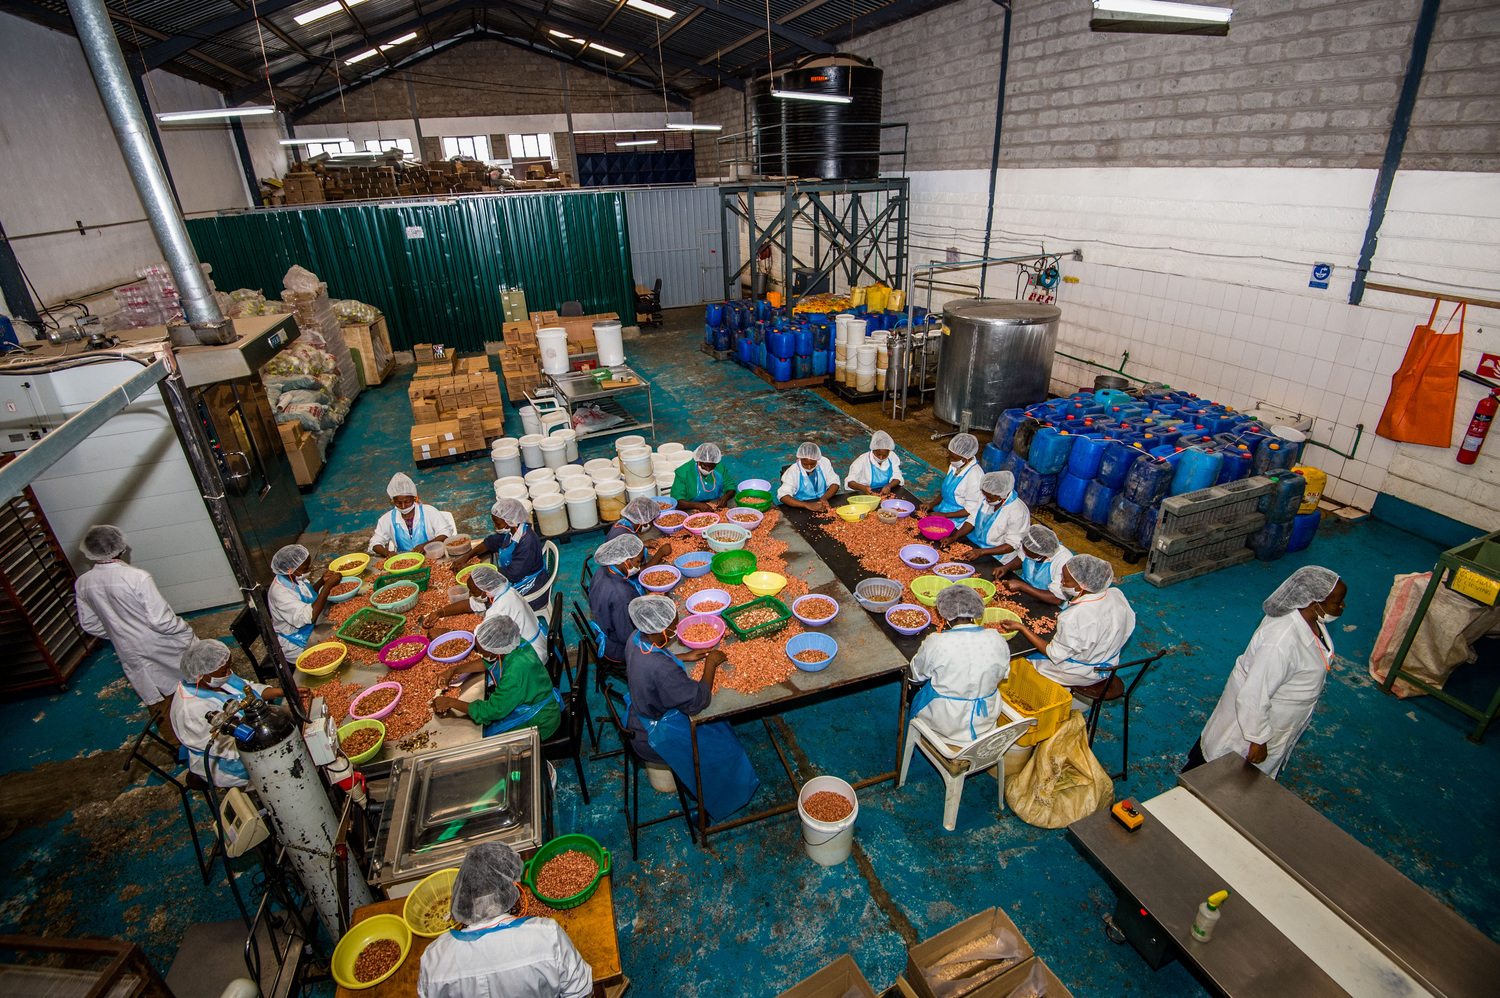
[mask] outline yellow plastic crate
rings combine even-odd
[[[1051,736],[1063,720],[1067,719],[1073,696],[1067,688],[1039,674],[1032,663],[1025,657],[1015,657],[1011,659],[1010,675],[998,688],[1005,702],[1024,716],[1036,718],[1036,724],[1015,743],[1019,746],[1033,745]]]

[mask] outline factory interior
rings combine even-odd
[[[914,998],[1489,996],[1499,980],[1500,764],[1500,445],[1486,440],[1500,399],[1500,12],[1491,0],[868,0],[504,0],[0,1],[0,625],[0,995],[34,998],[573,998],[634,995]]]

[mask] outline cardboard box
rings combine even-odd
[[[422,424],[430,424],[436,422],[440,417],[437,401],[430,399],[421,399],[412,401],[412,409],[415,422]]]
[[[876,993],[865,978],[850,954],[843,954],[830,964],[782,992],[777,998],[843,998],[852,993],[868,998],[876,998]]]
[[[443,419],[432,424],[432,433],[437,436],[439,440],[445,443],[456,441],[461,434],[461,430],[457,420]]]
[[[482,374],[489,372],[491,370],[488,356],[480,356],[476,357],[464,358],[459,362],[459,369],[467,373]]]
[[[412,346],[414,357],[419,366],[425,363],[431,363],[434,359],[433,345],[429,343],[417,343]]]
[[[923,970],[944,962],[955,951],[983,936],[1008,931],[1019,941],[1021,952],[1020,963],[1027,963],[1035,953],[1015,925],[1000,908],[994,907],[981,912],[909,948],[906,979],[915,992],[922,998],[937,998],[924,975]],[[984,976],[984,968],[980,968],[979,975],[972,988],[951,993],[948,998],[978,997],[980,985],[996,978]],[[1009,991],[1000,991],[999,995],[1006,995]],[[987,996],[996,992],[984,992]]]
[[[1007,998],[1017,988],[1027,981],[1032,972],[1033,966],[1040,967],[1042,976],[1046,983],[1046,998],[1073,998],[1071,993],[1040,958],[1033,957],[1012,968],[993,980],[969,992],[969,998]]]
[[[299,421],[294,421],[276,423],[285,450],[289,452],[301,446],[303,437],[307,435],[303,424]]]
[[[315,436],[306,433],[297,447],[287,447],[287,456],[293,472],[294,478],[298,485],[313,485],[322,467],[322,463]]]

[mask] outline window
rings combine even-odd
[[[387,140],[365,140],[365,150],[369,152],[383,152],[393,149],[398,149],[407,156],[413,155],[413,146],[411,140],[406,138],[399,138]]]
[[[485,135],[476,135],[472,136],[444,136],[441,141],[445,160],[458,156],[485,161],[491,160],[489,138]]]
[[[549,132],[535,134],[511,134],[507,136],[510,155],[513,160],[544,160],[551,161],[553,157],[553,147],[552,136]]]
[[[307,144],[307,154],[309,158],[325,152],[331,155],[337,155],[345,153],[353,153],[358,151],[353,142],[348,140],[341,140],[336,142],[326,142],[322,143],[312,142]]]

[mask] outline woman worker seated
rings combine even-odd
[[[1030,522],[1030,510],[1014,493],[1014,475],[1006,470],[984,474],[981,479],[981,504],[954,533],[935,542],[939,548],[967,537],[976,550],[969,555],[970,561],[991,555],[1003,563],[1012,560],[1011,555],[1021,546],[1021,539]]]
[[[844,484],[850,491],[870,495],[891,496],[904,482],[900,468],[900,460],[894,451],[894,441],[886,431],[876,431],[872,436],[869,451],[859,456],[850,467]]]
[[[638,536],[646,530],[663,511],[662,506],[651,499],[642,497],[632,500],[621,510],[621,518],[606,532],[605,543],[625,535]],[[664,538],[645,543],[647,554],[646,567],[657,565],[671,557],[672,547]]]
[[[522,859],[506,844],[487,840],[471,847],[465,855],[451,889],[450,914],[464,926],[450,930],[433,940],[422,954],[416,991],[419,998],[585,998],[593,993],[592,971],[557,920],[543,917],[516,918],[509,913],[517,903],[524,867]]]
[[[283,695],[281,689],[244,682],[230,671],[230,648],[219,640],[195,640],[181,656],[180,667],[182,678],[173,697],[170,715],[171,729],[187,752],[190,772],[206,781],[211,767],[214,785],[221,788],[247,786],[248,779],[233,735],[227,730],[211,741],[208,714],[223,710],[228,701],[243,699],[249,690],[264,700],[280,699]]]
[[[927,635],[910,663],[911,680],[928,682],[914,697],[911,711],[945,741],[956,744],[971,742],[991,730],[1001,717],[999,683],[1009,676],[1011,655],[1005,640],[998,631],[981,626],[985,608],[983,596],[969,586],[951,585],[938,592],[934,606],[951,627],[947,630]]]
[[[426,629],[428,638],[434,638],[451,629],[442,623],[443,618],[476,613],[489,617],[499,614],[507,616],[516,623],[522,637],[544,662],[548,654],[547,631],[542,625],[536,612],[515,591],[508,580],[499,571],[488,565],[480,565],[471,571],[464,580],[469,592],[469,597],[451,602],[447,606],[419,618],[418,624]]]
[[[475,630],[475,648],[484,663],[487,676],[485,699],[469,703],[454,697],[439,695],[431,701],[434,715],[451,710],[465,714],[475,723],[481,725],[484,737],[534,726],[543,741],[551,737],[560,726],[562,701],[545,669],[543,662],[531,645],[524,641],[515,622],[507,616],[499,615],[484,619]],[[440,689],[459,673],[473,669],[472,663],[459,661],[438,674]]]
[[[636,577],[643,568],[645,551],[641,539],[632,535],[626,535],[607,541],[596,550],[594,557],[600,567],[591,580],[588,600],[597,644],[600,648],[601,669],[619,676],[623,675],[626,656],[626,645],[635,629],[629,610],[630,602],[646,593]]]
[[[629,694],[627,700],[627,726],[636,736],[628,743],[642,760],[668,763],[684,787],[693,793],[696,784],[688,718],[709,706],[716,669],[726,656],[719,649],[687,653],[679,657],[666,650],[677,619],[676,605],[669,596],[649,593],[630,602],[629,615],[636,629],[627,644],[626,659]],[[697,727],[697,741],[705,811],[715,820],[723,820],[749,802],[759,785],[750,760],[728,722],[721,721]],[[705,662],[702,679],[695,681],[687,673],[686,661],[700,658]]]
[[[343,579],[337,572],[324,571],[315,585],[308,581],[312,567],[312,560],[307,548],[299,544],[283,546],[272,557],[270,566],[275,576],[267,591],[267,603],[282,651],[288,662],[293,662],[308,647],[328,638],[332,632],[332,625],[319,623],[332,589]]]
[[[828,508],[827,501],[839,490],[841,483],[830,462],[815,443],[805,442],[798,447],[795,461],[784,471],[776,496],[777,500],[786,505],[816,511],[822,511]]]
[[[1335,648],[1326,624],[1342,615],[1347,587],[1335,572],[1318,566],[1298,568],[1263,604],[1264,617],[1233,669],[1224,690],[1199,739],[1190,750],[1184,771],[1231,753],[1241,755],[1267,775],[1276,779],[1309,723],[1324,686]]]
[[[678,501],[678,508],[690,512],[710,510],[726,507],[738,484],[718,445],[711,443],[701,443],[694,453],[694,460],[681,465],[676,469],[670,495]]]
[[[427,543],[444,540],[457,532],[454,519],[451,515],[432,506],[418,501],[415,482],[405,473],[398,473],[391,478],[387,490],[393,509],[379,518],[367,550],[383,558],[399,553],[418,550]]]
[[[933,513],[959,519],[972,515],[979,507],[983,499],[980,483],[984,473],[975,459],[979,449],[977,438],[968,433],[957,433],[949,443],[950,463],[938,497],[919,506],[919,515]]]
[[[1073,556],[1071,551],[1061,545],[1056,533],[1050,528],[1041,524],[1032,524],[1023,536],[1019,558],[1005,562],[994,572],[994,579],[998,586],[1009,592],[1028,595],[1039,601],[1053,605],[1060,605],[1066,602],[1062,589],[1062,569]]]
[[[1109,562],[1093,555],[1081,554],[1073,557],[1062,569],[1062,593],[1069,602],[1059,615],[1055,632],[1050,642],[1044,641],[1022,622],[1015,627],[1043,654],[1029,657],[1040,674],[1064,686],[1079,688],[1088,697],[1116,695],[1124,686],[1118,677],[1098,673],[1098,667],[1119,665],[1120,653],[1133,632],[1136,617],[1124,594],[1112,585],[1115,576]]]
[[[548,573],[545,562],[542,540],[529,523],[529,513],[518,499],[506,498],[497,500],[492,506],[491,517],[495,532],[487,536],[451,565],[456,572],[469,562],[493,555],[496,567],[513,584],[519,596],[526,597],[545,584]],[[545,595],[532,602],[534,609],[541,609],[545,602]]]

